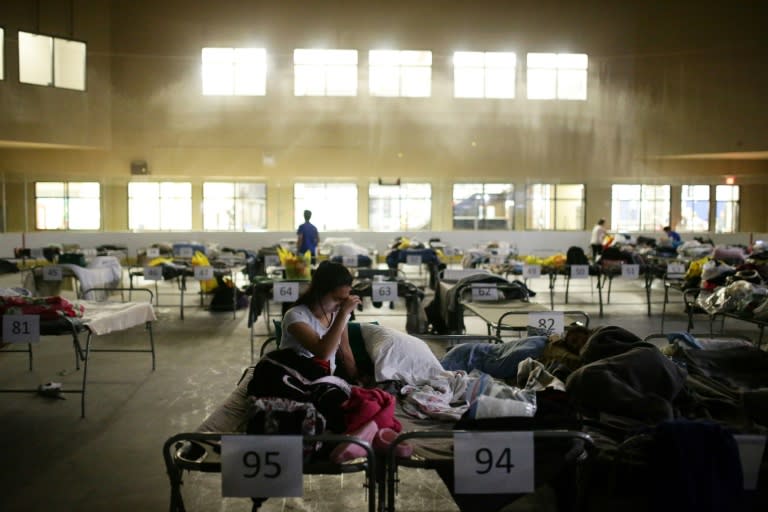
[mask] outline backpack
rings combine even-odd
[[[214,289],[212,299],[209,307],[210,311],[233,311],[233,306],[237,309],[242,309],[248,307],[248,298],[244,292],[235,286],[230,279],[225,279],[217,278],[218,282],[218,286]]]
[[[572,246],[567,250],[566,257],[566,263],[569,265],[588,265],[589,261],[584,251],[581,247],[576,246]]]

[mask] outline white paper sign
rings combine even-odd
[[[532,432],[509,432],[471,432],[454,434],[454,460],[463,462],[454,464],[454,487],[457,494],[531,493],[534,489],[534,441]]]
[[[194,254],[194,251],[192,247],[183,247],[179,248],[179,256],[183,258],[192,258]]]
[[[758,435],[733,435],[738,445],[742,468],[744,489],[749,490],[757,489],[759,471],[766,443],[766,436]]]
[[[474,301],[498,301],[499,299],[498,289],[495,284],[471,283],[471,299]]]
[[[301,436],[270,436],[222,435],[221,442],[222,497],[301,497],[303,493],[303,448]]]
[[[278,256],[276,255],[269,254],[264,256],[264,261],[265,267],[275,267],[280,266],[280,261]]]
[[[589,265],[570,265],[570,279],[587,279],[589,276]]]
[[[3,315],[2,332],[2,341],[9,343],[37,343],[40,339],[40,329],[39,325],[40,319],[39,315],[7,315]]]
[[[564,312],[550,311],[548,312],[536,312],[528,313],[527,325],[534,328],[547,333],[548,334],[562,334],[564,331]]]
[[[522,274],[525,279],[531,278],[539,278],[541,275],[541,265],[523,265],[523,272]]]
[[[422,262],[422,256],[420,255],[416,255],[408,254],[410,255],[406,255],[406,264],[411,265],[420,265]]]
[[[353,256],[342,256],[342,264],[347,267],[357,267],[358,259],[359,258],[355,255],[351,255]]]
[[[638,264],[621,264],[621,277],[625,279],[636,279],[639,277],[640,271]]]
[[[61,281],[63,278],[62,268],[58,266],[53,265],[47,266],[42,268],[43,278],[44,281]]]
[[[273,284],[273,300],[277,302],[293,302],[297,300],[299,295],[299,282],[277,282]]]
[[[160,256],[160,252],[159,248],[155,247],[151,247],[146,249],[146,256],[150,258],[156,258]]]
[[[376,302],[391,301],[397,297],[398,287],[396,282],[372,282],[371,300]]]
[[[209,266],[194,266],[194,278],[197,280],[208,280],[213,279],[214,275],[213,267]]]
[[[667,269],[666,273],[668,278],[681,278],[685,275],[686,271],[686,266],[682,263],[667,263]]]
[[[497,255],[492,255],[490,256],[489,257],[489,264],[492,265],[501,265],[505,262],[506,258],[505,256]]]
[[[162,270],[162,266],[148,266],[143,269],[143,276],[145,280],[157,281],[163,279]]]

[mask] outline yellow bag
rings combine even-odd
[[[192,266],[210,266],[210,263],[206,255],[199,251],[195,251],[191,261]],[[217,279],[213,278],[215,279],[203,280],[200,281],[200,288],[203,293],[209,293],[216,289],[218,285]]]

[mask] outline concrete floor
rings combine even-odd
[[[161,451],[164,440],[176,433],[192,430],[231,392],[249,360],[249,331],[244,313],[210,313],[196,304],[186,307],[184,321],[179,318],[178,299],[166,284],[154,328],[157,351],[157,370],[151,371],[149,354],[93,353],[90,361],[85,419],[80,418],[79,395],[68,395],[64,401],[29,393],[0,395],[0,512],[66,511],[147,511],[168,510],[169,488]],[[35,348],[34,371],[28,371],[26,357],[21,354],[0,354],[0,388],[34,388],[47,381],[62,382],[65,389],[79,386],[80,374],[75,371],[71,337],[47,337]],[[621,325],[642,337],[658,331],[663,290],[653,288],[653,317],[647,316],[644,295],[639,282],[614,282],[614,293],[603,318],[597,318],[596,296],[585,282],[573,289],[568,309],[583,309],[592,316],[592,325]],[[270,499],[261,510],[363,510],[366,506],[361,474],[343,476],[307,476],[304,481],[304,499]],[[397,511],[458,511],[441,481],[432,471],[404,469],[402,473]],[[182,492],[189,511],[249,511],[250,500],[221,497],[219,475],[186,473]],[[375,320],[394,328],[405,329],[404,304],[398,303],[396,309],[365,307],[358,320]],[[145,331],[137,329],[95,339],[96,346],[146,346]],[[679,296],[674,296],[666,331],[685,330],[685,321]],[[546,495],[518,503],[513,510],[551,510]],[[756,338],[757,331],[752,326],[733,321],[728,329]],[[485,326],[478,318],[467,318],[467,332],[484,333]],[[18,275],[0,276],[0,286],[18,286]],[[267,335],[265,323],[261,317],[257,323],[258,345]],[[531,288],[546,293],[545,279],[531,281]],[[563,290],[560,282],[555,301],[562,306]],[[548,294],[542,293],[537,299],[548,304]],[[705,320],[700,320],[700,328],[709,328]]]

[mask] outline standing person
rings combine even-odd
[[[592,254],[593,262],[602,252],[602,247],[603,239],[607,236],[607,231],[604,226],[605,224],[605,219],[600,218],[592,229],[590,241],[590,245],[592,249]]]
[[[319,233],[317,229],[310,221],[312,214],[311,210],[304,210],[303,214],[305,221],[297,230],[297,250],[299,255],[303,255],[306,251],[310,251],[313,261],[315,260],[317,248],[319,241]]]

